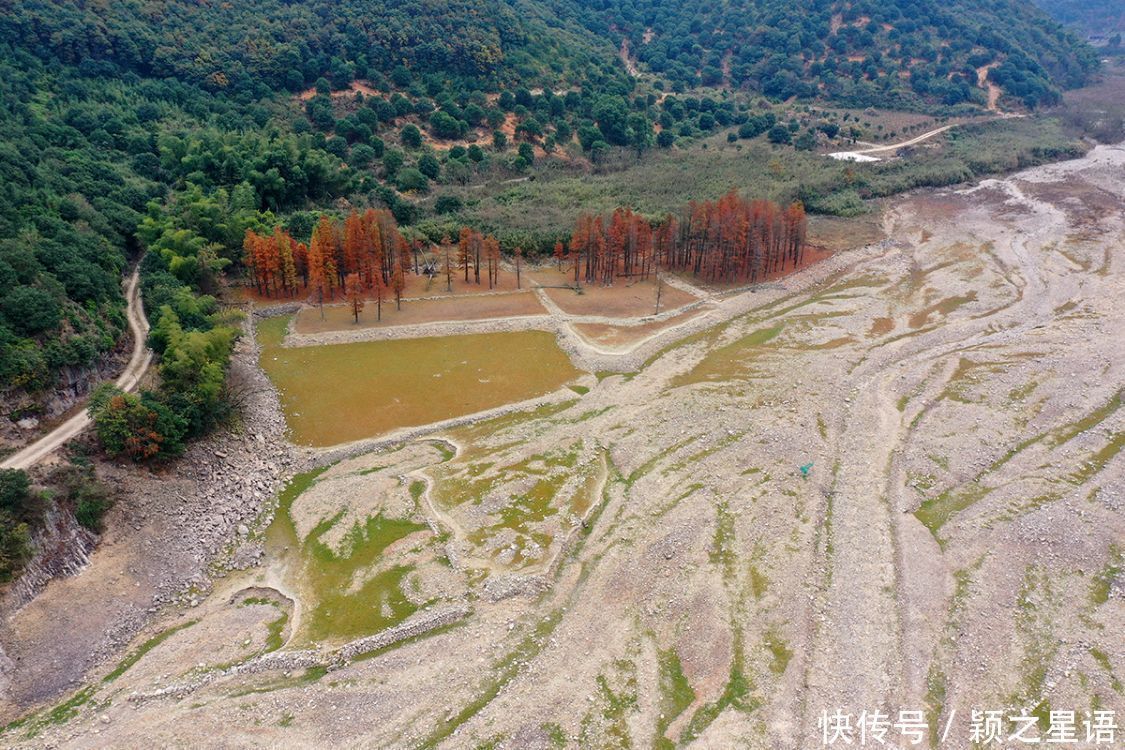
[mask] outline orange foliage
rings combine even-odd
[[[658,268],[688,272],[708,282],[753,282],[801,265],[807,234],[807,221],[803,205],[797,202],[784,209],[769,200],[745,200],[732,190],[717,201],[691,202],[680,219],[670,215],[653,226],[648,220],[626,208],[618,208],[608,220],[587,215],[579,216],[569,244],[570,256],[574,263],[575,283],[612,285],[615,277],[648,277]]]

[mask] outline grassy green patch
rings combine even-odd
[[[327,674],[328,670],[326,666],[314,666],[306,669],[299,675],[292,677],[284,677],[272,680],[260,685],[238,689],[230,694],[230,698],[241,697],[247,695],[264,693],[304,686],[320,680]]]
[[[1050,726],[1050,704],[1043,694],[1050,665],[1058,650],[1058,641],[1052,629],[1054,596],[1046,573],[1040,571],[1033,566],[1028,566],[1017,602],[1016,627],[1022,646],[1020,665],[1021,682],[1016,691],[1008,700],[1012,705],[1030,707],[1029,713],[1036,716],[1041,732],[1045,732]]]
[[[666,735],[667,728],[695,701],[696,695],[685,675],[678,655],[673,648],[659,653],[658,671],[659,708],[654,745],[657,750],[671,750],[676,746]]]
[[[1022,401],[1032,394],[1038,386],[1037,381],[1033,380],[1020,387],[1014,388],[1009,392],[1008,397],[1010,401]]]
[[[1109,559],[1105,567],[1095,575],[1090,592],[1090,600],[1095,606],[1105,604],[1108,600],[1113,582],[1120,576],[1125,565],[1125,552],[1119,545],[1111,545],[1109,552]]]
[[[630,662],[619,660],[613,664],[616,681],[621,686],[615,689],[605,675],[598,675],[596,680],[598,687],[598,700],[596,706],[600,709],[598,718],[588,717],[584,724],[583,745],[590,747],[593,743],[589,735],[589,727],[596,722],[600,729],[597,735],[599,740],[605,747],[620,748],[629,748],[633,745],[626,716],[638,706],[637,685],[634,665]]]
[[[938,747],[941,737],[940,719],[944,710],[947,692],[947,680],[944,674],[935,664],[931,664],[927,677],[925,700],[925,714],[930,736],[930,747]]]
[[[522,665],[527,663],[537,656],[561,619],[562,611],[557,609],[540,622],[511,652],[494,664],[490,674],[495,676],[486,683],[480,693],[451,718],[440,721],[432,733],[418,745],[419,750],[425,750],[436,747],[492,701],[507,683],[517,675]]]
[[[1067,475],[1067,480],[1075,485],[1082,485],[1101,470],[1125,448],[1125,431],[1121,431],[1112,434],[1107,444],[1084,460],[1080,461],[1078,469]]]
[[[149,639],[133,652],[129,654],[119,663],[117,667],[103,678],[103,683],[111,682],[123,674],[149,652],[175,634],[197,623],[198,620],[193,619],[170,628]]]
[[[1094,647],[1090,647],[1089,652],[1091,656],[1105,672],[1109,675],[1112,689],[1119,694],[1125,694],[1125,687],[1117,676],[1107,653]]]
[[[546,735],[552,747],[558,750],[563,750],[567,745],[567,738],[564,730],[559,724],[552,722],[541,724],[541,728]]]
[[[751,591],[755,599],[761,599],[768,587],[769,582],[767,576],[755,565],[751,564],[749,570],[749,576]]]
[[[730,511],[725,500],[716,505],[716,519],[715,532],[710,557],[711,562],[721,569],[725,580],[731,581],[734,576],[736,558],[735,549],[736,540],[735,535],[734,516]]]
[[[1125,390],[1119,391],[1104,404],[1081,418],[1072,422],[1023,440],[981,472],[972,480],[956,488],[950,488],[936,497],[924,502],[915,515],[934,535],[940,543],[945,544],[937,532],[954,515],[986,497],[993,490],[980,482],[985,476],[995,472],[1026,449],[1040,442],[1053,449],[1102,423],[1120,408]],[[1079,469],[1068,476],[1070,483],[1081,484],[1099,471],[1125,447],[1125,433],[1118,432],[1112,435],[1108,444],[1084,461]],[[997,363],[975,363],[963,359],[952,382],[963,380],[966,372],[976,367],[991,366]],[[1032,507],[1048,502],[1056,496],[1048,494],[1035,499]]]
[[[752,711],[758,707],[758,702],[750,696],[752,686],[748,676],[743,672],[741,639],[736,636],[729,678],[720,696],[714,701],[701,706],[693,715],[681,734],[680,740],[681,744],[687,744],[699,737],[722,712],[728,708],[746,712]]]
[[[934,498],[924,501],[915,513],[916,517],[926,526],[940,543],[944,544],[943,539],[938,532],[955,514],[968,508],[988,495],[992,490],[975,482],[970,482],[955,490],[947,490]]]
[[[292,559],[303,590],[308,593],[307,616],[302,620],[301,636],[310,640],[358,637],[398,624],[415,612],[418,606],[407,598],[402,589],[403,581],[413,568],[399,565],[378,569],[379,559],[390,545],[418,531],[427,529],[427,525],[406,519],[389,518],[379,514],[353,526],[345,535],[341,547],[333,550],[319,539],[337,520],[331,519],[318,523],[306,539],[298,539],[292,515],[292,504],[299,495],[308,490],[327,466],[296,476],[282,492],[274,519],[266,533],[267,545],[279,559]],[[359,585],[355,581],[357,575],[372,570]]]
[[[283,644],[282,635],[289,619],[288,615],[275,600],[263,597],[248,597],[241,602],[239,606],[260,605],[270,606],[279,610],[279,618],[267,624],[267,636],[265,646],[265,654],[280,649]]]
[[[773,673],[780,675],[784,673],[794,653],[789,647],[776,628],[771,628],[765,633],[764,644],[771,657],[769,667]]]
[[[750,376],[750,364],[755,353],[779,336],[783,329],[783,324],[779,323],[769,327],[758,329],[730,343],[715,348],[708,352],[692,370],[677,376],[669,383],[669,388],[704,382],[728,382],[745,379]]]
[[[502,733],[494,736],[482,743],[477,744],[474,748],[474,750],[495,750],[501,746],[508,735]]]

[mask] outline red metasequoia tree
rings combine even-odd
[[[355,322],[358,324],[358,317],[364,306],[364,300],[362,280],[358,273],[350,273],[345,280],[345,292],[349,305],[352,310]]]
[[[369,209],[362,214],[353,210],[340,224],[322,215],[313,230],[308,245],[295,241],[282,227],[276,227],[272,234],[259,234],[253,230],[247,230],[244,240],[244,263],[249,270],[252,282],[260,294],[267,297],[308,295],[320,303],[334,298],[338,290],[347,291],[347,277],[357,275],[360,292],[368,293],[392,286],[397,268],[404,274],[412,269],[417,262],[411,259],[415,251],[401,234],[392,214],[386,210]]]
[[[628,208],[619,208],[609,216],[579,215],[568,243],[555,242],[552,255],[558,267],[574,274],[574,284],[613,285],[617,278],[651,279],[660,269],[688,273],[708,282],[754,282],[798,267],[803,263],[808,225],[803,207],[798,201],[785,208],[767,200],[746,200],[733,190],[716,201],[691,202],[677,217],[671,214],[654,222]],[[353,209],[341,222],[321,215],[307,244],[299,242],[278,226],[270,234],[247,230],[243,244],[245,266],[258,293],[267,297],[305,297],[322,306],[343,291],[349,302],[355,294],[374,297],[380,319],[383,296],[391,289],[399,308],[408,285],[407,277],[420,274],[419,255],[428,245],[423,239],[406,240],[390,210],[368,209],[362,213]],[[498,286],[501,257],[499,240],[468,227],[462,227],[455,242],[445,237],[439,250],[449,292],[455,268],[467,283],[481,285],[482,265],[489,288]],[[521,251],[516,256],[518,288],[520,284]]]
[[[768,200],[745,200],[733,190],[716,201],[691,202],[680,217],[670,215],[654,224],[627,208],[619,208],[608,218],[580,214],[569,243],[570,257],[574,264],[575,283],[611,285],[616,277],[636,277],[647,279],[658,269],[687,272],[708,282],[755,282],[768,276],[797,268],[803,263],[807,231],[807,221],[803,205],[796,201],[785,209]]]

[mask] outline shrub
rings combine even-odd
[[[791,142],[792,137],[789,128],[784,125],[779,123],[770,128],[768,134],[768,138],[771,143],[778,144],[787,144]]]
[[[0,583],[5,583],[10,581],[17,575],[31,555],[30,532],[28,525],[17,521],[8,514],[0,512]]]
[[[422,138],[421,133],[415,125],[411,124],[407,124],[400,132],[400,137],[402,144],[408,148],[415,149],[420,148],[422,143]]]
[[[441,170],[441,165],[435,156],[431,153],[426,153],[418,160],[418,170],[427,177],[431,179],[437,179]]]
[[[405,168],[398,173],[397,180],[397,186],[400,191],[405,192],[415,191],[416,192],[427,192],[429,188],[429,180],[422,172],[415,168]]]
[[[459,211],[463,206],[461,199],[459,197],[451,195],[443,195],[438,197],[435,203],[435,211],[439,214],[447,214]]]
[[[148,394],[144,397],[124,393],[110,384],[103,384],[93,395],[88,408],[100,443],[107,454],[112,457],[126,456],[137,462],[174,456],[182,452],[184,437],[187,431],[188,422],[157,402]]]

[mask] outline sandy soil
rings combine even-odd
[[[422,275],[406,274],[403,299],[427,299],[453,296],[457,297],[494,294],[502,292],[518,292],[515,270],[504,265],[490,289],[487,280],[487,275],[482,265],[481,283],[477,284],[471,268],[466,282],[462,269],[454,269],[451,292],[446,292],[446,283],[444,275],[440,273],[432,278]],[[314,301],[304,297],[296,298],[268,297],[260,294],[254,287],[244,286],[231,290],[232,297],[240,301],[253,301],[258,304],[269,305],[297,302],[307,303]],[[342,289],[337,289],[333,298],[326,299],[326,303],[339,303],[344,301],[345,297]],[[393,302],[393,294],[389,289],[384,291],[385,299],[390,298]],[[528,283],[524,278],[522,287],[527,289]],[[369,292],[368,299],[373,299],[373,295]]]
[[[699,314],[699,310],[690,310],[659,321],[646,323],[631,327],[617,325],[594,323],[587,324],[576,323],[571,326],[578,334],[588,341],[594,344],[613,347],[619,347],[633,344],[646,339],[670,326],[676,326],[689,320]]]
[[[604,376],[567,401],[441,432],[457,450],[427,467],[427,450],[358,459],[380,465],[380,482],[428,482],[419,504],[438,539],[449,538],[449,583],[419,619],[462,606],[437,629],[353,660],[293,642],[279,656],[200,681],[197,662],[170,657],[167,648],[193,653],[190,639],[245,644],[257,613],[231,616],[230,592],[212,594],[196,611],[201,623],[179,632],[107,685],[91,672],[92,696],[66,722],[34,721],[2,736],[8,746],[210,746],[519,748],[652,746],[661,738],[693,748],[807,748],[820,746],[821,711],[921,710],[937,729],[953,722],[943,747],[968,748],[969,709],[1125,710],[1120,682],[1125,666],[1125,584],[1120,546],[1125,536],[1125,411],[1125,307],[1125,148],[1100,147],[1084,158],[959,190],[919,193],[887,205],[888,240],[835,256],[774,287],[706,300],[710,309],[617,360],[637,366],[634,373]],[[528,539],[564,528],[555,520],[598,455],[605,459],[605,482],[565,546],[549,547],[557,561],[521,577],[528,542],[503,535],[520,523]],[[268,560],[228,586],[284,586],[286,571]],[[529,481],[555,481],[556,493],[537,493]],[[303,521],[307,529],[338,505],[329,504]],[[329,451],[307,465],[340,457]]]
[[[323,313],[318,307],[303,307],[296,317],[293,330],[298,333],[316,333],[353,328],[387,327],[453,320],[477,320],[513,316],[546,314],[546,310],[529,289],[522,293],[510,293],[411,300],[404,300],[401,309],[397,309],[393,299],[383,301],[383,318],[378,320],[375,302],[368,301],[360,312],[357,324],[350,304],[324,306]]]
[[[569,288],[544,288],[545,292],[555,304],[565,312],[572,315],[599,315],[609,317],[634,317],[655,314],[657,283],[653,280],[630,282],[622,278],[615,286],[584,285],[580,294]],[[689,292],[664,284],[661,293],[660,310],[677,308],[694,301],[698,298]],[[554,287],[573,284],[573,277],[552,271],[544,271],[536,274],[536,280],[546,287]]]

